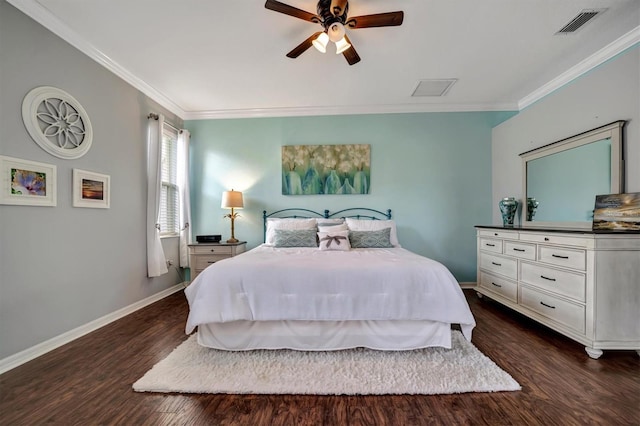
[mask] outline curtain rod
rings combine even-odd
[[[165,120],[164,124],[165,124],[175,130],[180,133],[184,132],[183,131],[182,129],[178,129],[176,126]],[[159,115],[155,113],[152,112],[148,114],[147,119],[153,119],[157,121],[159,119]]]

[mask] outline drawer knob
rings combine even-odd
[[[493,282],[491,282],[491,284],[497,287],[501,288],[503,286],[498,284],[497,284]]]
[[[214,252],[215,252],[215,249],[212,249],[209,251]]]
[[[206,263],[211,264],[215,263],[215,261],[209,261]]]
[[[556,258],[565,259],[569,259],[569,256],[564,256],[560,255],[552,254],[552,257]]]
[[[498,266],[503,266],[499,263],[493,262],[491,262],[493,265]]]
[[[543,303],[545,302],[540,301],[540,304],[551,309],[555,309],[555,306],[553,306]]]
[[[499,234],[498,233],[494,233],[494,236],[498,236]]]
[[[489,247],[495,247],[495,244],[491,244],[487,243],[485,245]]]
[[[544,241],[549,241],[549,239],[550,238],[546,237],[545,236]]]
[[[526,252],[525,251],[524,249],[513,248],[514,251],[522,252]]]
[[[539,276],[544,279],[550,281],[554,281],[555,283],[556,279],[554,278],[550,278],[543,275]]]

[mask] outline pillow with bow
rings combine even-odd
[[[319,250],[328,250],[347,251],[351,249],[349,238],[349,230],[343,231],[321,232],[317,233],[319,241]]]

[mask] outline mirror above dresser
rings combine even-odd
[[[626,122],[621,120],[520,154],[523,164],[523,190],[524,198],[521,223],[523,227],[591,228],[596,195],[621,193],[624,189],[623,150],[623,128]],[[535,209],[528,212],[529,206],[536,205]]]

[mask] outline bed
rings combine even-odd
[[[390,209],[385,212],[369,209],[347,209],[332,213],[327,210],[321,213],[303,209],[285,209],[270,213],[264,212],[264,243],[240,255],[217,262],[204,270],[185,290],[190,309],[186,327],[187,335],[197,330],[199,345],[222,350],[287,349],[314,351],[338,350],[359,347],[381,350],[407,350],[435,346],[451,348],[451,326],[457,324],[465,337],[470,340],[475,321],[458,282],[443,264],[401,248]]]

